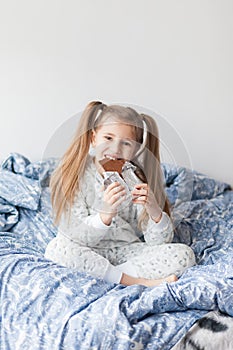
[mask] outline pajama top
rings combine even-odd
[[[89,156],[85,173],[80,185],[80,191],[75,195],[74,202],[71,209],[71,214],[68,221],[68,214],[62,217],[58,230],[59,234],[63,235],[79,245],[94,248],[113,248],[118,247],[143,240],[155,245],[172,242],[173,236],[173,227],[169,216],[163,211],[160,223],[156,223],[150,218],[147,225],[142,232],[138,229],[138,218],[143,208],[143,205],[134,204],[130,201],[124,205],[122,209],[112,220],[111,226],[105,225],[100,218],[100,214],[103,195],[101,188],[103,184],[103,177],[97,172],[93,157]]]

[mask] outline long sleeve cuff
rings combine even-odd
[[[110,265],[112,264],[109,265],[104,277],[104,278],[107,282],[114,283],[120,283],[121,279],[123,273],[128,275],[132,277],[138,277],[137,271],[136,270],[132,263],[130,261],[126,261],[125,263],[116,266]]]
[[[107,271],[106,271],[104,276],[104,280],[110,283],[115,283],[119,284],[121,280],[122,275],[122,271],[116,266],[109,264]]]
[[[161,220],[157,223],[150,218],[147,225],[146,230],[144,233],[144,237],[146,242],[150,245],[168,243],[172,242],[173,236],[173,227],[170,218],[167,214],[167,213],[163,212]]]
[[[109,229],[110,226],[104,224],[102,220],[101,219],[100,215],[99,213],[91,217],[87,217],[87,220],[84,220],[85,223],[95,228],[100,229],[107,229],[105,230]]]
[[[170,219],[166,212],[162,212],[162,216],[159,222],[157,224],[155,221],[150,218],[151,224],[152,224],[156,225],[156,229],[163,231],[164,230],[168,227],[169,224],[170,226]]]

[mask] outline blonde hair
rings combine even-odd
[[[101,102],[97,101],[93,101],[88,104],[80,118],[76,133],[72,142],[62,158],[59,165],[52,175],[50,183],[52,204],[55,217],[55,224],[59,223],[61,216],[67,207],[69,212],[74,200],[75,193],[80,190],[80,182],[84,174],[91,143],[93,130],[95,130],[110,118],[132,126],[134,128],[136,141],[141,145],[143,141],[144,122],[147,130],[146,144],[139,157],[137,157],[137,153],[132,161],[137,167],[136,173],[141,180],[148,183],[161,209],[170,215],[169,204],[164,189],[163,178],[160,165],[159,142],[158,128],[154,119],[147,115],[138,113],[130,107],[125,107],[117,105],[113,105],[107,106]],[[148,221],[148,215],[145,209],[141,213],[139,220],[139,227]]]

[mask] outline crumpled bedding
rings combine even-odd
[[[1,303],[0,336],[0,349],[54,349],[105,349],[171,349],[186,333],[193,324],[211,310],[218,310],[233,317],[233,192],[228,184],[219,182],[204,175],[187,169],[166,164],[162,164],[167,194],[173,206],[172,215],[176,229],[174,241],[186,243],[192,247],[196,255],[198,264],[186,271],[176,283],[164,284],[154,288],[148,288],[141,286],[124,286],[111,284],[58,265],[44,258],[44,251],[47,244],[56,234],[56,229],[53,225],[48,184],[50,175],[57,163],[57,159],[48,159],[33,163],[21,154],[13,153],[1,164],[0,179],[0,282]]]

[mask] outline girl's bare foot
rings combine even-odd
[[[128,275],[123,273],[122,276],[120,283],[127,286],[138,284],[136,285],[143,285],[149,287],[157,286],[164,282],[170,283],[178,280],[177,276],[173,274],[168,276],[164,278],[158,279],[154,279],[138,278],[132,277]]]
[[[164,282],[170,283],[173,282],[177,281],[178,279],[176,275],[172,274],[173,275],[170,275],[164,278],[158,279],[146,279],[142,278],[140,284],[144,285],[148,287],[157,286]]]

